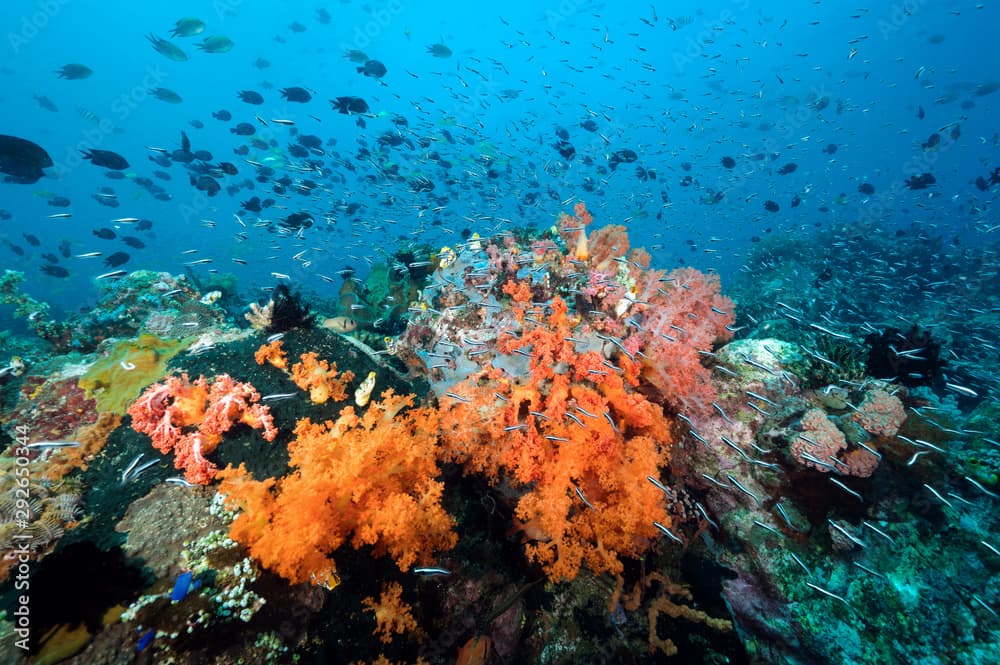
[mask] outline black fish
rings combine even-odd
[[[237,167],[233,164],[229,162],[219,162],[219,169],[224,173],[228,175],[237,175],[238,173]]]
[[[71,251],[71,245],[70,241],[66,240],[62,240],[59,244],[58,249],[63,258],[69,258]]]
[[[48,200],[48,205],[55,207],[67,207],[71,205],[71,202],[69,198],[61,196],[54,196]]]
[[[924,174],[914,175],[907,179],[904,184],[908,189],[915,190],[924,189],[931,185],[936,183],[936,179],[931,173],[922,173]]]
[[[25,253],[23,248],[10,242],[8,239],[6,243],[11,251],[18,256],[24,257]]]
[[[143,241],[133,236],[124,236],[121,238],[124,243],[133,248],[140,249],[144,248],[146,246]]]
[[[567,141],[563,140],[553,145],[562,157],[567,160],[572,160],[576,153],[575,147]]]
[[[228,110],[222,109],[212,113],[212,117],[216,119],[225,122],[231,121],[232,117],[231,113]]]
[[[792,198],[790,202],[790,207],[794,208],[798,207],[801,204],[802,200],[800,196],[796,194]]]
[[[822,150],[825,154],[832,155],[836,153],[838,149],[838,145],[830,143],[826,145]]]
[[[0,135],[0,172],[7,174],[4,182],[23,184],[33,184],[46,174],[41,170],[53,166],[52,159],[42,147],[29,140],[7,135]]]
[[[940,143],[941,138],[938,133],[932,133],[925,142],[920,145],[924,151],[937,147]]]
[[[613,172],[620,163],[630,163],[636,161],[638,158],[637,153],[630,149],[622,149],[613,153],[609,159],[609,167]]]
[[[53,264],[48,264],[40,266],[40,271],[48,275],[58,278],[65,278],[70,275],[69,271],[65,268],[61,266]]]
[[[865,182],[858,185],[858,191],[866,195],[870,195],[874,194],[875,190],[874,186],[872,184]]]
[[[205,124],[201,121],[196,119],[190,121],[189,124],[193,127],[197,129],[203,129]]]
[[[722,166],[727,169],[733,169],[736,164],[735,159],[730,156],[724,156],[721,160]]]
[[[104,265],[107,267],[116,267],[127,263],[131,257],[127,252],[118,251],[104,258]]]
[[[307,148],[320,148],[322,145],[322,139],[316,135],[302,134],[297,137],[297,142]]]
[[[312,215],[307,212],[301,212],[288,215],[285,219],[280,222],[281,226],[287,229],[307,228],[312,226],[314,219]]]
[[[280,92],[283,98],[290,102],[305,103],[311,101],[312,97],[311,93],[307,90],[298,86],[281,89]]]
[[[365,76],[380,79],[387,73],[387,69],[384,64],[376,60],[367,60],[362,67],[356,68],[357,72],[361,73]]]
[[[917,118],[921,120],[925,118],[925,111],[922,106],[918,106]]]
[[[241,203],[241,207],[245,210],[258,213],[261,211],[261,203],[259,197],[254,196],[249,199]]]
[[[122,156],[112,151],[95,149],[88,149],[90,150],[81,151],[84,159],[91,161],[94,165],[114,170],[122,170],[130,167],[129,162]]]
[[[136,223],[136,229],[140,231],[144,231],[148,230],[152,228],[152,221],[147,219],[142,219]]]
[[[230,128],[230,132],[237,135],[243,136],[247,136],[255,134],[256,130],[254,126],[250,123],[246,122],[241,122],[235,128]]]
[[[210,176],[206,175],[201,175],[197,179],[193,176],[190,176],[190,183],[197,189],[206,193],[209,197],[213,197],[221,190],[221,186],[219,182]]]
[[[37,248],[40,244],[39,240],[35,235],[23,233],[22,235],[27,243]]]
[[[185,152],[190,152],[191,145],[190,140],[182,129],[181,134],[181,150]]]
[[[593,119],[588,119],[580,123],[580,127],[589,132],[593,132],[597,131],[598,127],[597,123]]]
[[[117,238],[115,231],[109,228],[105,228],[93,229],[92,234],[99,238],[109,240]]]
[[[764,209],[770,212],[774,213],[779,212],[780,208],[779,204],[772,200],[767,200],[764,204]]]
[[[790,162],[778,169],[777,173],[780,175],[785,175],[790,174],[797,170],[797,164],[793,162]]]
[[[241,101],[254,105],[259,105],[263,104],[264,100],[263,96],[255,91],[245,90],[239,92],[238,96]]]
[[[362,98],[353,96],[341,96],[330,101],[332,108],[342,114],[362,114],[369,112],[369,105]]]
[[[981,191],[987,191],[989,188],[989,184],[984,177],[980,176],[975,179],[975,186]]]
[[[50,263],[59,263],[59,258],[55,254],[49,253],[42,253],[42,258]]]

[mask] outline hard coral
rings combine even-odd
[[[428,408],[413,409],[413,396],[401,397],[388,390],[359,417],[351,406],[345,407],[337,420],[316,425],[306,418],[298,422],[295,439],[289,444],[290,464],[296,471],[282,479],[252,480],[243,467],[221,471],[221,492],[242,511],[231,527],[231,537],[247,546],[260,563],[293,583],[326,580],[337,567],[331,555],[349,540],[355,548],[372,545],[376,556],[390,554],[403,571],[417,562],[429,559],[433,551],[449,549],[456,543],[452,520],[440,505],[442,484],[433,479],[439,474],[435,459],[438,425],[437,412]]]
[[[129,409],[133,430],[150,435],[154,448],[165,454],[174,451],[176,468],[185,470],[185,478],[192,483],[206,484],[214,478],[217,467],[206,458],[217,446],[226,432],[236,423],[243,423],[255,429],[264,429],[264,439],[271,441],[278,435],[267,406],[257,403],[260,397],[251,384],[236,381],[226,374],[216,376],[210,385],[203,376],[192,382],[185,375],[168,377],[164,382],[150,386]]]
[[[862,426],[867,432],[880,437],[893,437],[907,417],[902,403],[899,398],[881,389],[873,389],[868,392],[852,418]]]

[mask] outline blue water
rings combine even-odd
[[[214,3],[51,2],[4,2],[1,15],[3,132],[37,142],[56,162],[35,185],[1,184],[0,206],[13,216],[0,226],[2,237],[26,250],[21,257],[0,243],[3,266],[27,272],[26,291],[67,310],[96,302],[93,277],[108,270],[99,259],[59,258],[72,277],[62,280],[39,273],[40,255],[68,238],[74,254],[128,250],[133,257],[124,267],[182,272],[185,260],[214,259],[192,270],[234,272],[249,301],[280,272],[309,293],[330,294],[320,277],[350,265],[362,272],[406,241],[453,245],[465,228],[485,234],[500,224],[550,224],[573,196],[587,201],[599,225],[626,222],[634,245],[646,246],[663,268],[684,262],[733,276],[756,235],[820,233],[838,238],[858,219],[871,219],[888,232],[917,222],[922,228],[981,241],[980,230],[991,227],[990,195],[972,184],[997,166],[997,94],[976,95],[1000,76],[991,48],[1000,14],[995,3],[923,2],[873,4],[748,2],[658,3],[550,3],[382,2],[326,4],[331,23],[319,22],[316,2],[260,3],[220,0]],[[241,200],[270,196],[271,181],[210,198],[193,188],[181,163],[168,167],[170,201],[158,201],[133,181],[162,168],[148,161],[151,146],[175,151],[185,130],[195,148],[236,165],[240,174],[221,178],[222,187],[254,179],[255,169],[232,151],[248,142],[228,129],[243,121],[257,125],[258,137],[278,140],[278,150],[250,150],[247,159],[278,164],[274,177],[311,178],[321,186],[308,196],[292,192],[258,215],[240,210]],[[292,132],[271,120],[286,119],[327,142],[322,175],[287,169],[304,161],[286,155]],[[152,50],[146,34],[167,38],[176,19],[196,15],[208,24],[204,35],[171,39],[190,56],[187,62],[173,62]],[[91,231],[118,217],[149,218],[153,235],[117,230],[148,242],[142,251],[93,237]],[[382,167],[395,162],[406,179],[422,174],[436,183],[435,200],[381,177],[373,163],[356,157],[363,143]],[[132,163],[125,180],[109,180],[104,170],[79,159],[80,148],[117,151]],[[300,239],[282,237],[252,224],[307,210],[317,221]],[[364,129],[331,109],[327,99],[344,95],[362,96],[372,108]],[[343,53],[355,48],[384,63],[389,71],[381,81],[361,76]],[[416,143],[376,153],[376,138],[393,128],[393,114],[407,118],[406,137]],[[227,35],[236,45],[228,54],[203,53],[194,45],[207,35]],[[59,80],[53,71],[68,63],[83,63],[95,72],[85,80]],[[281,101],[278,88],[301,85],[316,92],[307,105]],[[936,175],[937,186],[916,192],[903,188],[905,178],[924,171]],[[611,152],[634,149],[639,161],[602,174]],[[554,149],[556,127],[565,127],[577,154],[567,161]],[[121,207],[104,208],[91,196],[104,186],[113,188]],[[155,86],[174,90],[184,99],[176,106],[148,96]],[[260,107],[237,100],[238,90],[257,90],[266,98]],[[439,41],[454,51],[450,58],[433,58],[425,48]],[[941,146],[926,152],[920,144],[943,127]],[[46,195],[72,199],[67,209],[48,207]],[[453,164],[447,172],[427,157],[432,149]],[[32,96],[47,95],[59,111],[42,110]],[[636,178],[636,165],[656,171],[655,181]],[[210,117],[219,108],[233,112],[231,123]],[[714,206],[703,202],[721,189],[726,195]],[[732,171],[719,164],[726,154],[737,159]],[[876,187],[871,197],[857,191],[863,181]],[[599,126],[592,134],[578,125],[590,118]],[[786,176],[776,172],[789,161],[799,168]],[[41,247],[27,245],[24,232],[40,237]],[[354,216],[343,213],[350,202],[363,204]],[[777,214],[763,209],[765,199],[780,204]],[[58,212],[72,212],[72,219],[46,219]],[[584,179],[595,180],[595,192],[583,191]],[[258,57],[271,62],[265,70],[253,66]],[[484,174],[489,165],[500,171],[494,180]],[[958,140],[947,135],[958,124]]]

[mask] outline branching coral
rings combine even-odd
[[[452,520],[440,504],[442,484],[434,479],[438,474],[435,458],[439,417],[433,409],[413,409],[413,396],[401,397],[388,390],[359,417],[352,407],[345,407],[336,421],[317,424],[303,418],[295,428],[296,438],[289,445],[290,465],[296,470],[282,479],[252,480],[243,467],[220,471],[223,482],[220,491],[242,511],[232,525],[231,536],[245,545],[261,564],[294,583],[325,580],[337,569],[332,554],[348,541],[356,548],[371,545],[376,555],[390,554],[403,571],[420,561],[428,561],[434,551],[450,549],[456,542]]]

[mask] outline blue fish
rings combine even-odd
[[[182,601],[186,596],[191,587],[194,572],[188,571],[182,573],[178,576],[171,594],[171,602],[174,603]]]
[[[151,644],[155,637],[155,629],[149,629],[141,636],[137,644],[136,651],[140,652],[144,650]]]

